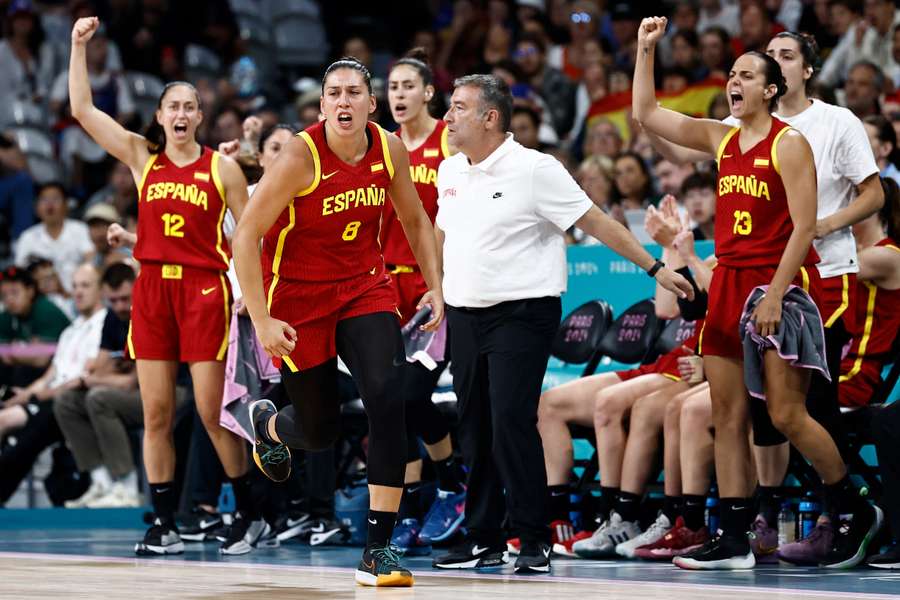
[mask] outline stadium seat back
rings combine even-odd
[[[551,354],[563,362],[571,364],[580,364],[588,362],[597,350],[612,321],[612,310],[607,302],[600,300],[594,300],[580,306],[567,315],[561,323],[551,348]]]
[[[652,359],[665,354],[682,345],[695,334],[696,328],[696,321],[686,321],[680,317],[666,321],[661,326],[661,330],[652,349]]]
[[[10,130],[16,141],[21,152],[27,156],[37,156],[52,159],[54,156],[53,140],[47,132],[29,128],[19,128],[17,127]]]
[[[655,343],[658,332],[659,320],[655,313],[655,303],[651,298],[639,302],[626,309],[612,324],[602,339],[599,349],[604,355],[616,361],[624,363],[636,363],[641,361],[648,353]]]

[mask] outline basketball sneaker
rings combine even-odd
[[[498,567],[508,563],[508,557],[502,545],[491,546],[487,544],[482,545],[477,542],[467,540],[451,548],[449,552],[434,559],[432,563],[433,567],[444,569],[457,569]]]
[[[201,542],[214,539],[214,531],[223,524],[222,516],[218,513],[211,513],[195,505],[188,514],[183,516],[180,520],[179,530],[183,540],[197,542]]]
[[[550,571],[550,558],[551,548],[549,544],[538,542],[526,542],[522,544],[521,551],[515,563],[515,574],[547,573]]]
[[[550,523],[549,528],[551,531],[551,548],[555,548],[556,545],[563,545],[575,536],[574,527],[570,521],[560,520],[556,520]],[[519,555],[521,550],[521,540],[518,538],[513,538],[507,541],[507,552],[511,555]]]
[[[419,535],[420,543],[427,545],[446,540],[458,530],[464,519],[464,514],[466,495],[465,491],[454,493],[439,489],[435,500],[425,517]]]
[[[256,464],[267,477],[277,482],[283,482],[289,477],[291,469],[291,456],[288,448],[284,443],[271,444],[258,428],[271,416],[277,413],[275,405],[267,399],[262,399],[254,402],[249,406],[250,423],[255,442],[253,449],[253,457]]]
[[[661,560],[670,561],[676,556],[680,556],[698,548],[707,542],[710,536],[705,526],[696,531],[692,530],[686,526],[683,518],[679,515],[672,529],[656,542],[645,546],[639,547],[634,550],[634,556],[646,560]]]
[[[582,540],[590,538],[594,532],[591,531],[581,531],[576,533],[568,539],[558,543],[553,543],[553,553],[559,555],[569,557],[577,557],[573,549],[574,544]]]
[[[751,526],[750,537],[750,544],[756,560],[756,564],[774,564],[778,562],[777,552],[778,548],[778,534],[777,530],[769,526],[766,519],[762,515],[758,515]]]
[[[776,554],[777,558],[783,561],[800,566],[816,566],[823,562],[832,546],[834,538],[834,530],[830,520],[820,519],[807,537],[792,543],[785,544],[779,547]]]
[[[748,540],[745,536],[728,536],[716,535],[701,547],[673,559],[673,564],[683,569],[692,570],[731,570],[752,569],[755,565],[755,558]]]
[[[140,556],[152,556],[157,555],[180,554],[184,552],[184,544],[174,523],[170,524],[164,524],[157,516],[151,526],[146,532],[143,540],[135,545],[135,553]]]
[[[329,518],[316,518],[312,523],[308,530],[310,535],[309,542],[311,546],[315,546],[329,544],[342,544],[348,542],[350,538],[350,533],[346,526],[336,520]]]
[[[883,525],[884,515],[880,507],[866,504],[864,509],[852,514],[841,514],[834,535],[834,539],[832,547],[826,555],[821,565],[825,568],[838,569],[850,569],[862,563],[865,558],[868,547]]]
[[[419,538],[420,525],[418,519],[412,518],[405,518],[395,525],[391,541],[391,545],[395,547],[398,553],[402,556],[421,556],[430,554],[432,550],[431,545],[421,544]]]
[[[274,528],[279,541],[285,541],[303,535],[308,529],[311,524],[311,515],[306,512],[295,510],[289,510],[276,520]]]
[[[900,544],[894,544],[882,553],[872,557],[867,563],[870,567],[882,569],[900,569]]]
[[[71,500],[66,500],[63,505],[67,508],[83,508],[87,507],[88,503],[92,502],[106,495],[110,491],[110,486],[98,480],[94,480],[84,494],[78,498]]]
[[[400,565],[399,556],[389,544],[388,546],[381,547],[366,548],[355,574],[355,579],[358,584],[367,586],[388,587],[411,587],[414,582],[411,572]]]
[[[660,513],[655,521],[642,533],[631,539],[616,545],[615,550],[616,554],[625,558],[635,558],[635,549],[652,544],[663,538],[668,532],[672,530],[672,525],[665,514]]]
[[[604,521],[596,531],[590,537],[573,544],[573,550],[577,557],[590,559],[611,558],[616,556],[615,550],[617,545],[636,537],[641,533],[638,522],[624,521],[618,513],[612,510],[608,520]]]
[[[255,520],[248,519],[240,512],[236,512],[227,534],[220,548],[220,553],[226,555],[240,555],[249,553],[253,548],[257,547],[258,543],[262,537],[270,533],[270,526],[261,517]]]

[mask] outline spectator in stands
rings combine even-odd
[[[689,75],[689,84],[702,80],[708,75],[709,71],[700,60],[700,40],[695,30],[678,30],[671,38],[672,66],[676,67]]]
[[[897,165],[900,160],[900,150],[898,150],[896,133],[891,122],[881,115],[870,115],[863,120],[881,177],[890,178],[900,184],[900,170]]]
[[[775,28],[765,7],[759,0],[743,4],[740,19],[741,28],[739,36],[735,41],[739,49],[738,54],[753,51],[765,52],[767,45],[773,34],[782,28]]]
[[[221,143],[243,138],[243,129],[242,124],[244,120],[244,116],[235,106],[225,105],[218,113],[213,120],[213,128],[210,134],[210,145],[215,148]]]
[[[130,250],[123,248],[111,248],[107,238],[107,232],[111,224],[120,222],[120,216],[112,205],[104,203],[98,203],[87,209],[83,217],[88,226],[90,238],[94,248],[92,263],[101,270],[114,263],[120,262],[130,255]]]
[[[5,235],[0,230],[0,244],[5,245],[5,249],[0,247],[0,259],[9,252],[8,242],[15,241],[34,221],[32,200],[33,196],[33,186],[25,157],[19,149],[14,139],[6,134],[0,133],[0,216],[0,221],[5,220],[9,228],[9,232]]]
[[[741,15],[739,5],[735,3],[727,2],[723,0],[700,0],[700,4],[699,19],[697,25],[697,31],[706,31],[709,27],[717,26],[727,31],[730,36],[737,36],[740,31],[741,26],[740,19]]]
[[[583,153],[585,158],[596,155],[604,156],[610,159],[616,158],[625,146],[618,128],[609,120],[605,118],[600,118],[590,125],[584,140]]]
[[[879,99],[885,88],[885,77],[883,71],[875,64],[865,60],[854,65],[849,71],[845,85],[846,105],[858,118],[863,119],[868,116],[881,114]]]
[[[477,70],[488,70],[494,65],[501,61],[510,59],[512,40],[512,33],[508,27],[500,23],[494,23],[489,28],[487,32],[481,57],[482,63]]]
[[[829,26],[830,32],[837,40],[832,47],[832,54],[838,51],[838,46],[855,43],[855,33],[856,27],[861,17],[861,11],[862,7],[858,0],[829,0],[828,6],[829,16]],[[819,46],[823,48],[828,46]],[[844,49],[840,52],[846,52]]]
[[[529,107],[519,106],[513,110],[510,126],[510,130],[513,134],[515,141],[528,148],[539,150],[543,148],[538,138],[538,132],[540,125],[540,118],[537,111]]]
[[[77,316],[71,299],[63,287],[59,276],[50,260],[41,258],[30,262],[27,268],[27,272],[35,283],[38,293],[50,300],[71,320]]]
[[[715,219],[717,191],[717,184],[715,174],[698,172],[692,174],[685,179],[681,187],[681,197],[691,223],[695,225],[691,232],[694,240],[712,240],[715,228],[714,223]]]
[[[177,78],[180,72],[184,47],[186,45],[185,32],[193,31],[193,23],[179,22],[176,14],[172,11],[167,11],[164,4],[157,2],[141,2],[137,3],[117,3],[113,5],[110,30],[121,51],[123,62],[131,70],[152,74],[165,80]]]
[[[44,33],[39,20],[32,7],[30,0],[13,0],[8,5],[3,27],[3,38],[0,42],[0,101],[7,103],[14,99],[25,100],[39,100],[46,94],[50,75],[49,70],[52,66],[52,51],[49,45],[44,39]]]
[[[580,81],[583,75],[585,49],[589,42],[596,40],[599,28],[600,16],[596,3],[584,0],[578,0],[570,5],[569,9],[568,24],[569,40],[567,44],[550,48],[547,54],[547,64],[565,74],[573,81]]]
[[[471,71],[481,61],[481,50],[487,33],[488,25],[477,3],[472,0],[454,0],[453,5],[452,19],[450,25],[440,33],[441,40],[440,51],[435,62],[449,72],[451,76],[457,76]]]
[[[50,182],[38,187],[35,210],[41,222],[26,230],[20,237],[15,250],[15,264],[24,268],[33,258],[45,258],[52,261],[67,292],[71,291],[72,275],[79,264],[90,258],[94,251],[86,224],[77,220],[67,218],[68,210],[65,188],[59,182]]]
[[[549,107],[553,125],[558,135],[562,136],[571,129],[574,116],[576,86],[561,71],[547,64],[546,57],[546,47],[542,39],[534,35],[523,34],[516,45],[515,59],[527,81],[532,87],[543,99]]]
[[[719,26],[711,26],[703,31],[700,37],[700,62],[708,71],[710,76],[725,78],[733,62],[731,47],[731,38],[726,30]]]
[[[640,209],[645,208],[653,202],[653,181],[645,162],[638,154],[628,151],[620,154],[615,158],[614,167],[614,200],[622,204],[624,210]]]
[[[373,68],[373,57],[371,49],[367,40],[361,36],[351,36],[344,41],[342,55],[345,56],[353,56],[364,65],[371,69]]]
[[[658,187],[658,191],[662,194],[669,194],[677,196],[683,193],[682,187],[685,180],[696,172],[694,164],[686,162],[679,164],[657,155],[655,162],[653,164],[653,175]]]
[[[616,49],[614,63],[627,72],[633,69],[636,50],[636,36],[641,17],[640,10],[636,4],[631,2],[617,2],[609,8],[609,16],[615,40]]]
[[[74,272],[72,288],[79,317],[62,332],[52,362],[43,375],[26,387],[14,389],[14,394],[0,411],[0,436],[15,432],[17,443],[6,447],[0,455],[0,504],[4,503],[14,492],[40,453],[50,445],[62,439],[53,414],[52,400],[61,392],[82,387],[82,376],[89,361],[98,355],[102,328],[107,312],[102,303],[98,272],[93,266],[83,265]]]
[[[574,175],[577,182],[594,204],[619,222],[624,224],[624,214],[620,204],[613,204],[611,199],[613,191],[613,161],[607,157],[599,155],[592,155],[582,161]],[[597,240],[581,231],[576,226],[569,231],[571,238],[568,242],[579,245],[597,245]]]
[[[608,93],[607,73],[601,52],[597,56],[585,60],[585,65],[583,77],[576,90],[574,124],[567,138],[575,143],[583,133],[587,116],[592,103],[602,100]]]
[[[129,168],[123,162],[110,158],[111,165],[108,170],[109,175],[106,186],[94,193],[88,200],[86,204],[86,210],[98,203],[105,203],[111,205],[119,215],[125,214],[131,205],[136,204],[138,199],[136,187]]]
[[[894,26],[900,24],[900,11],[897,11],[893,0],[865,0],[865,19],[858,21],[848,29],[837,46],[828,57],[824,64],[819,78],[823,83],[833,86],[850,77],[851,68],[861,61],[868,61],[886,68],[893,64],[892,51]]]

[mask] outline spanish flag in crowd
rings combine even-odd
[[[695,117],[707,117],[710,105],[715,96],[724,92],[725,79],[710,77],[689,86],[677,93],[665,93],[657,92],[657,101],[663,107]],[[609,95],[592,103],[588,112],[586,130],[589,130],[598,119],[607,119],[616,125],[624,141],[628,144],[632,135],[631,110],[632,94],[630,90]]]

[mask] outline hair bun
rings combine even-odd
[[[404,58],[408,58],[418,60],[422,62],[427,65],[429,65],[429,57],[428,53],[424,47],[419,46],[411,49],[404,55]]]

